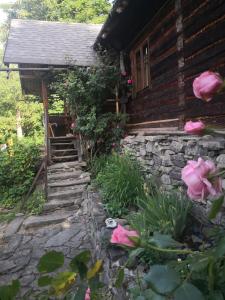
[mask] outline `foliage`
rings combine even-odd
[[[81,135],[83,142],[83,148],[89,149],[90,157],[96,151],[109,152],[114,144],[119,144],[119,141],[124,134],[124,124],[127,116],[121,114],[117,115],[110,113],[106,113],[104,110],[106,98],[115,98],[115,87],[119,82],[119,70],[117,64],[112,64],[112,57],[105,54],[102,62],[99,62],[98,66],[86,68],[76,67],[66,73],[60,74],[58,75],[51,85],[52,91],[57,94],[60,99],[64,99],[72,115],[76,117],[76,131]]]
[[[35,190],[32,195],[27,199],[23,207],[23,210],[27,213],[36,215],[40,214],[43,210],[44,205],[46,201],[44,193],[40,190]]]
[[[0,212],[0,223],[5,222],[9,223],[11,221],[15,218],[15,212],[10,212],[10,211],[8,212]]]
[[[175,239],[179,239],[181,237],[186,225],[188,213],[191,207],[190,203],[187,199],[177,192],[173,192],[167,193],[161,191],[155,185],[150,185],[151,190],[148,196],[143,199],[139,198],[138,203],[139,211],[131,216],[131,223],[134,228],[139,231],[143,238],[148,239],[154,231],[160,232],[166,234],[171,234]]]
[[[98,174],[96,180],[97,185],[99,186],[103,197],[103,199],[107,206],[106,207],[110,212],[112,216],[117,216],[122,214],[124,209],[137,206],[137,198],[145,196],[144,189],[144,181],[139,164],[126,155],[121,156],[117,154],[113,154],[108,160],[104,168]]]
[[[103,154],[99,156],[95,156],[90,162],[89,160],[89,166],[91,173],[94,179],[95,178],[96,178],[99,172],[101,172],[104,168],[110,158],[110,155]]]
[[[20,1],[17,1],[10,6],[12,7],[4,7],[9,14],[10,19],[14,18],[27,19],[43,20],[54,21],[62,21],[92,23],[101,23],[105,20],[111,6],[110,2],[106,0],[79,0],[75,1],[71,0],[64,0],[60,1],[54,0],[50,1],[50,0],[24,0]]]
[[[26,139],[16,143],[11,147],[8,148],[8,151],[0,151],[0,185],[1,201],[0,205],[7,207],[14,207],[17,202],[21,200],[30,187],[34,177],[39,159],[40,151],[37,145],[26,144]]]
[[[40,277],[38,279],[38,286],[44,289],[38,296],[47,299],[54,297],[54,299],[80,300],[84,299],[87,288],[90,288],[91,295],[91,299],[98,300],[96,299],[101,299],[101,289],[105,286],[101,281],[100,283],[99,275],[102,269],[102,261],[98,260],[90,267],[89,267],[91,260],[91,252],[88,250],[84,250],[72,259],[69,265],[69,270],[57,273],[55,273],[58,269],[64,266],[64,254],[53,250],[43,255],[40,259],[37,268],[40,273]],[[18,279],[10,285],[6,286],[0,286],[0,291],[4,291],[4,294],[0,293],[0,300],[13,300],[18,294],[20,285]]]
[[[19,112],[21,116],[20,124],[22,128],[23,132],[25,136],[43,136],[43,126],[42,122],[43,108],[42,104],[38,102],[36,98],[30,96],[25,97],[22,93],[20,85],[20,81],[19,76],[17,72],[10,73],[8,80],[5,72],[0,72],[0,109],[1,113],[0,120],[0,136],[4,131],[8,131],[10,130],[14,133],[16,133],[17,125],[17,112]]]

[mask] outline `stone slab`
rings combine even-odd
[[[70,200],[52,200],[46,203],[45,204],[43,209],[44,213],[46,211],[52,211],[63,207],[67,207],[74,206],[73,209],[74,209],[74,210],[79,208],[76,204],[76,207],[75,205],[74,207],[75,201],[72,199]]]
[[[48,186],[49,187],[61,187],[77,185],[87,184],[90,183],[90,176],[88,176],[74,180],[62,180],[58,182],[53,183],[49,183]]]
[[[65,221],[67,218],[73,214],[73,212],[56,212],[58,213],[44,215],[38,216],[31,216],[26,219],[23,224],[23,226],[25,229],[33,227],[38,227],[47,225],[60,223]]]
[[[18,217],[16,218],[9,223],[5,230],[5,231],[3,235],[3,239],[6,240],[10,238],[10,236],[11,236],[17,232],[22,224],[24,220],[24,217]]]
[[[63,191],[53,192],[49,191],[48,195],[48,199],[50,200],[55,199],[69,199],[67,198],[82,196],[82,195],[84,191],[84,187],[82,187],[78,186],[80,187],[71,188],[67,188],[67,190]]]

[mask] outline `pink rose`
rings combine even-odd
[[[74,129],[75,127],[75,123],[72,123],[71,125],[71,129]]]
[[[85,296],[85,299],[83,300],[91,300],[91,296],[90,298],[91,293],[90,288],[87,288]]]
[[[205,71],[207,72],[204,72],[198,77],[194,80],[193,85],[193,91],[196,97],[200,99],[202,99],[206,101],[210,101],[213,97],[216,94],[223,84],[223,80],[219,74],[220,73],[216,73],[209,71]]]
[[[205,124],[201,121],[191,122],[193,121],[189,121],[187,122],[186,123],[184,129],[186,133],[191,134],[198,134],[196,135],[202,134],[205,128]]]
[[[130,86],[133,82],[132,79],[128,79],[127,82]]]
[[[119,226],[115,229],[114,230],[111,237],[111,243],[123,245],[131,247],[135,247],[135,246],[134,242],[129,239],[128,237],[139,237],[138,233],[135,231],[133,231],[127,230],[120,225],[117,225]]]
[[[209,195],[213,196],[217,196],[218,194],[222,192],[221,181],[220,177],[209,178],[210,176],[215,174],[217,170],[215,164],[211,161],[205,161],[201,158],[198,158],[198,161],[188,161],[188,163],[182,170],[182,179],[188,187],[187,193],[190,198],[194,200],[201,200],[205,199]]]

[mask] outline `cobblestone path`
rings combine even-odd
[[[85,222],[84,211],[82,205],[87,184],[90,182],[90,175],[81,169],[86,165],[81,162],[66,162],[62,163],[57,163],[49,167],[48,172],[48,201],[41,216],[28,216],[30,217],[19,216],[6,226],[0,237],[0,285],[6,284],[10,283],[13,279],[19,279],[22,288],[19,300],[30,291],[34,293],[38,292],[37,280],[38,276],[37,265],[40,257],[47,251],[51,250],[62,251],[65,256],[65,268],[68,266],[70,259],[80,252],[85,249],[91,249],[91,244],[90,239]],[[28,299],[33,299],[29,295]]]

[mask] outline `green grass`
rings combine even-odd
[[[0,223],[6,223],[4,222],[8,223],[12,221],[15,217],[15,214],[17,213],[13,212],[0,212]]]
[[[142,175],[140,166],[138,162],[134,161],[127,155],[122,155],[114,154],[108,157],[105,164],[98,173],[97,177],[95,182],[100,189],[104,202],[109,213],[111,217],[120,216],[127,212],[128,209],[133,208],[137,206],[137,199],[145,196],[144,189],[144,179]]]

